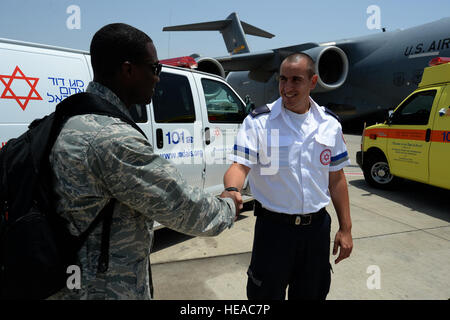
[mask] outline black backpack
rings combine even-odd
[[[100,114],[119,118],[128,123],[146,137],[142,131],[131,118],[123,113],[116,107],[98,96],[88,93],[80,93],[68,97],[56,106],[55,112],[31,123],[28,131],[15,139],[11,139],[0,151],[0,299],[44,299],[64,288],[68,279],[67,266],[76,264],[78,252],[92,230],[103,220],[101,251],[97,272],[106,272],[108,267],[109,245],[109,234],[114,204],[114,198],[101,211],[88,228],[77,238],[70,234],[67,227],[67,221],[56,214],[49,157],[52,148],[66,120],[72,116],[84,114]]]

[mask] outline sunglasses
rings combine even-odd
[[[154,75],[159,76],[161,72],[162,66],[163,65],[158,62],[160,61],[156,62],[152,64],[147,64],[150,66],[151,70],[152,71]]]
[[[143,62],[139,62],[134,64],[138,64],[142,65],[143,64],[149,67],[154,75],[159,76],[161,72],[162,68],[162,64],[158,61],[154,63],[150,63],[145,61]],[[126,61],[129,63],[131,62]]]

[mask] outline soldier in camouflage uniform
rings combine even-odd
[[[72,117],[64,126],[52,150],[50,161],[53,169],[55,190],[58,197],[57,212],[69,222],[71,234],[78,235],[86,229],[105,205],[113,198],[117,199],[113,213],[110,239],[109,266],[107,273],[97,273],[102,228],[100,224],[91,234],[79,253],[79,265],[81,269],[81,290],[64,288],[49,299],[150,299],[149,255],[153,238],[153,220],[157,221],[174,230],[191,235],[214,236],[233,225],[240,204],[226,191],[218,198],[188,185],[173,165],[153,152],[153,148],[145,138],[131,126],[119,119],[100,115],[90,114]],[[91,58],[94,71],[94,81],[89,84],[86,91],[98,95],[113,104],[124,113],[129,114],[128,107],[134,104],[150,103],[155,84],[159,81],[156,50],[151,40],[145,33],[125,24],[113,24],[104,27],[97,32],[91,43]],[[117,65],[113,73],[110,72],[113,65]]]

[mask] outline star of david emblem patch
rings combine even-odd
[[[30,100],[42,100],[42,98],[36,90],[36,86],[40,78],[29,77],[25,76],[25,75],[17,65],[16,67],[11,75],[0,75],[0,81],[4,84],[5,88],[2,93],[0,97],[2,99],[14,99],[19,105],[23,110],[25,110]],[[24,80],[30,86],[30,90],[27,96],[19,96],[14,93],[11,86],[14,80]]]
[[[320,155],[320,161],[323,165],[327,165],[330,164],[331,160],[331,151],[330,149],[326,149],[322,151]]]

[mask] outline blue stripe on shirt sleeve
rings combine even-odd
[[[345,157],[348,157],[348,155],[347,151],[344,152],[336,156],[332,157],[331,158],[331,162],[335,162]]]
[[[243,153],[251,157],[258,158],[258,153],[252,150],[247,147],[245,147],[239,146],[235,144],[233,147],[235,153],[238,152],[239,152]]]

